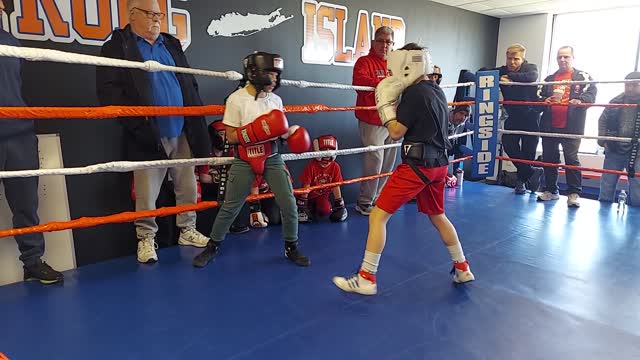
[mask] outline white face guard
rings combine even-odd
[[[433,73],[433,64],[429,52],[425,50],[396,50],[390,52],[387,58],[387,69],[391,71],[392,76],[400,78],[408,85],[414,82],[423,75]]]

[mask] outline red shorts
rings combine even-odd
[[[434,168],[417,167],[426,177],[432,181],[430,184],[426,185],[414,171],[407,164],[400,164],[395,170],[384,186],[375,204],[378,207],[388,213],[393,214],[403,205],[415,197],[417,197],[417,203],[418,211],[430,215],[438,215],[444,213],[444,198],[445,178],[449,167],[445,166]]]

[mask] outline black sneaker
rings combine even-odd
[[[229,229],[230,234],[231,233],[238,234],[244,233],[250,231],[250,230],[249,226],[236,226],[232,224]]]
[[[199,254],[195,256],[192,263],[194,267],[202,268],[206,266],[217,254],[219,250],[219,246],[211,239],[207,244],[206,248]]]
[[[302,254],[298,247],[297,248],[297,242],[292,244],[286,243],[285,246],[285,256],[294,263],[299,266],[309,266],[310,262],[309,258]]]
[[[43,284],[52,284],[60,282],[64,280],[63,274],[57,271],[52,268],[45,262],[40,261],[36,264],[28,266],[23,266],[24,272],[24,280],[29,281],[36,280]]]

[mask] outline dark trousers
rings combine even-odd
[[[4,185],[6,198],[13,215],[13,228],[30,227],[39,224],[38,209],[38,188],[39,178],[35,176],[26,178],[12,178],[0,179]],[[0,140],[0,171],[32,170],[39,169],[38,140],[34,132],[29,132]],[[21,254],[19,259],[27,266],[37,264],[44,253],[45,244],[42,233],[15,236]]]
[[[523,135],[516,135],[504,134],[502,137],[502,143],[505,151],[509,157],[514,159],[533,160],[535,159],[536,151],[539,139],[537,136]],[[531,165],[517,162],[512,162],[517,169],[517,176],[520,181],[525,182],[533,175],[533,169]]]
[[[578,155],[578,151],[581,143],[581,139],[550,138],[544,136],[542,140],[543,152],[543,162],[560,164],[560,157],[559,146],[562,145],[565,163],[567,165],[580,166]],[[581,171],[566,169],[566,178],[569,194],[574,193],[581,194],[581,184],[582,180]],[[552,193],[558,193],[558,188],[557,182],[558,176],[558,168],[552,167],[544,167],[546,190]]]

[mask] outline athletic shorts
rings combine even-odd
[[[444,198],[445,178],[449,167],[445,166],[434,168],[416,167],[432,182],[426,185],[420,177],[406,164],[400,164],[395,170],[384,186],[375,204],[378,207],[388,213],[393,214],[403,205],[415,197],[417,200],[418,211],[430,215],[438,215],[444,213]]]

